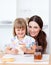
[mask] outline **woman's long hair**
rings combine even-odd
[[[45,52],[47,44],[46,37],[46,33],[45,32],[40,30],[40,31],[37,37],[36,36],[36,41],[38,41],[38,45],[41,46],[42,46],[43,50],[43,54]]]

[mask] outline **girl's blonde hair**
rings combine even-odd
[[[22,18],[17,18],[16,20],[15,18],[13,29],[13,35],[16,36],[15,29],[15,28],[22,29],[20,28],[25,29],[26,29],[26,35],[27,33],[27,28],[26,21]]]

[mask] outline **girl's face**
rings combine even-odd
[[[36,22],[32,21],[30,23],[29,21],[29,26],[28,27],[29,33],[32,37],[36,37],[41,29],[40,28],[38,24]]]
[[[23,38],[24,37],[26,33],[26,29],[24,28],[16,28],[15,31],[16,34],[19,39]]]

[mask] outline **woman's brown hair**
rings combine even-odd
[[[27,33],[27,28],[26,21],[22,18],[17,18],[16,20],[15,18],[13,29],[13,35],[16,36],[15,29],[15,28],[22,29],[20,28],[25,29],[26,29],[26,35]]]

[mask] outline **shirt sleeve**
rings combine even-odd
[[[35,39],[31,37],[28,39],[28,43],[26,47],[30,49],[31,49],[31,45],[32,47],[35,43]]]
[[[32,38],[29,45],[30,47],[34,45],[35,43],[35,42],[34,38]]]
[[[9,45],[10,48],[14,48],[14,44],[15,38],[11,38],[10,41],[6,46],[7,48]]]

